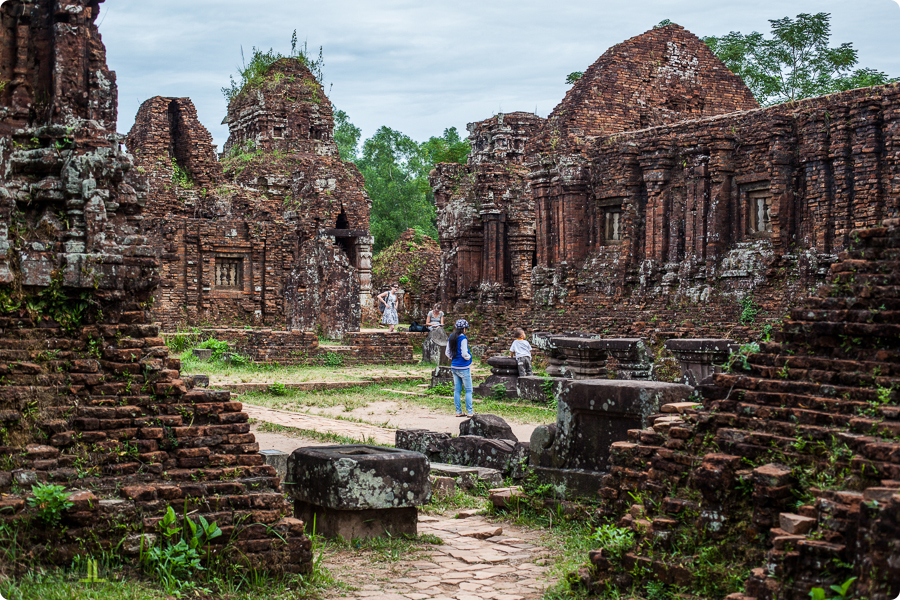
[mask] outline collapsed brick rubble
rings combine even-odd
[[[629,431],[629,441],[612,444],[612,467],[602,482],[600,515],[634,531],[641,544],[622,557],[599,551],[591,554],[592,569],[581,572],[582,581],[595,591],[640,583],[638,565],[663,583],[696,588],[702,572],[697,557],[702,546],[712,544],[731,569],[721,575],[722,587],[744,585],[744,593],[728,596],[732,600],[806,600],[811,587],[829,588],[857,576],[853,595],[874,600],[892,600],[900,591],[900,441],[900,408],[896,405],[900,383],[900,262],[900,220],[888,219],[883,227],[851,231],[851,243],[831,268],[832,278],[816,295],[791,311],[772,341],[761,343],[758,353],[748,349],[734,363],[735,372],[717,374],[701,383],[702,406],[680,415],[657,415],[651,428]]]
[[[276,571],[303,572],[311,566],[310,544],[283,495],[280,479],[263,461],[241,405],[226,392],[190,389],[179,373],[180,361],[171,358],[149,310],[160,278],[153,238],[144,235],[144,207],[148,200],[148,181],[122,150],[115,130],[117,89],[95,21],[99,11],[99,0],[9,0],[0,7],[0,79],[0,160],[5,176],[0,189],[0,438],[0,523],[23,525],[18,536],[35,558],[68,564],[73,557],[118,547],[137,554],[142,533],[157,533],[157,523],[169,505],[181,516],[185,509],[218,524],[226,534],[213,543],[220,552],[234,532],[234,561]],[[63,514],[63,529],[44,527],[34,518],[38,509],[25,504],[33,484],[58,482],[72,492],[73,506]],[[215,165],[203,135],[182,130],[174,156],[187,168]],[[180,128],[192,121],[193,111],[186,103],[159,102]]]

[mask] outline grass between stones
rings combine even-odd
[[[338,407],[346,413],[365,408],[377,402],[394,402],[398,405],[395,411],[388,411],[388,416],[400,412],[406,407],[421,407],[449,415],[455,414],[452,397],[427,394],[421,396],[394,393],[385,389],[385,384],[372,384],[340,390],[302,391],[288,388],[277,393],[266,392],[249,392],[241,395],[240,400],[249,404],[283,410],[327,416],[335,418],[384,426],[384,422],[357,416],[350,418],[335,413],[332,409]],[[517,423],[549,423],[556,420],[556,410],[543,405],[524,401],[475,398],[475,412],[493,414]],[[415,382],[391,383],[389,388],[402,392],[422,392]],[[327,415],[322,410],[329,410]]]
[[[329,432],[297,428],[259,421],[251,418],[250,423],[256,424],[258,432],[271,433],[276,433],[292,437],[311,439],[324,442],[343,445],[366,444],[385,446],[388,444],[377,444],[375,440],[371,438],[362,440]]]
[[[217,360],[198,361],[189,349],[180,355],[183,373],[209,375],[213,383],[225,384],[248,383],[293,383],[316,382],[358,381],[369,380],[374,377],[395,376],[419,376],[424,378],[430,374],[433,365],[383,364],[358,365],[338,367],[266,364],[249,363],[238,365],[227,364]]]

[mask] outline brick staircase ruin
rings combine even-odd
[[[900,371],[900,221],[891,218],[884,226],[851,232],[852,245],[832,267],[832,279],[800,307],[793,309],[774,339],[735,357],[731,372],[717,374],[699,385],[703,406],[677,414],[657,414],[650,429],[629,431],[629,441],[612,444],[612,468],[602,483],[600,515],[632,531],[638,544],[620,556],[607,549],[590,553],[592,568],[580,571],[581,581],[592,590],[647,584],[651,576],[670,586],[683,586],[700,595],[728,596],[733,600],[807,600],[811,588],[840,585],[854,576],[853,596],[879,600],[893,600],[900,591],[900,409],[897,405]]]
[[[14,75],[0,93],[0,160],[5,176],[0,184],[0,483],[0,521],[35,560],[69,564],[72,558],[109,550],[137,554],[169,506],[178,514],[202,515],[226,532],[209,549],[245,566],[295,573],[310,570],[310,543],[292,512],[274,468],[264,465],[240,402],[233,401],[228,392],[189,389],[179,372],[180,361],[171,357],[150,315],[151,297],[159,281],[159,260],[141,229],[147,184],[120,146],[121,138],[116,133],[116,76],[106,67],[105,52],[96,24],[97,0],[11,0],[0,6],[0,72]],[[33,484],[56,483],[72,493],[73,506],[62,514],[61,528],[41,523],[40,508],[31,504]],[[25,565],[3,565],[20,571]]]

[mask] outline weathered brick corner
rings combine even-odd
[[[156,524],[169,505],[180,515],[186,509],[239,534],[228,550],[252,566],[292,573],[310,569],[310,543],[295,520],[273,468],[264,465],[240,402],[232,401],[228,392],[189,389],[180,376],[180,361],[171,358],[149,310],[159,279],[159,260],[152,240],[144,235],[143,209],[148,199],[146,178],[119,147],[121,139],[116,133],[116,76],[106,67],[105,52],[96,24],[98,0],[9,0],[0,7],[0,71],[7,82],[0,93],[0,162],[5,176],[0,185],[0,458],[0,522],[21,525],[19,537],[36,559],[67,564],[76,555],[118,548],[130,553],[140,549],[140,535],[157,533]],[[61,528],[41,525],[26,502],[33,484],[59,483],[72,492],[73,506],[63,515]],[[176,158],[191,167],[213,164],[201,136],[177,149]],[[189,120],[188,106],[175,102],[178,114]],[[227,534],[213,550],[224,551]]]

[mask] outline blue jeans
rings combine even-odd
[[[454,397],[455,407],[457,414],[461,414],[461,392],[463,387],[465,390],[466,414],[473,415],[472,391],[473,389],[470,368],[460,369],[451,368],[453,376],[454,384]]]

